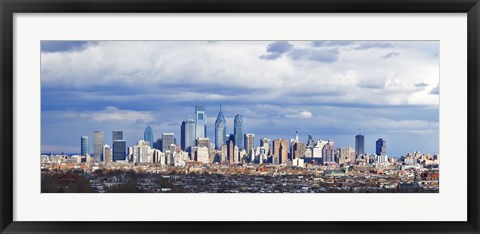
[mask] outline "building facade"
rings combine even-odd
[[[196,105],[195,108],[195,139],[202,138],[206,137],[207,119],[206,112],[204,105]]]
[[[169,148],[171,144],[175,144],[174,139],[174,133],[162,133],[162,147],[161,151],[165,153],[166,150],[169,150]]]
[[[145,129],[144,132],[144,141],[148,142],[149,145],[152,149],[153,147],[154,142],[153,139],[154,139],[153,136],[153,130],[149,124]]]
[[[127,155],[126,148],[126,141],[124,140],[115,140],[113,143],[113,161],[124,160],[126,159],[126,153]]]
[[[234,129],[235,141],[234,143],[239,147],[239,151],[240,150],[244,149],[244,145],[243,124],[243,117],[239,114],[237,114],[234,119]]]
[[[94,160],[97,162],[102,162],[103,160],[103,155],[104,137],[104,131],[94,131]]]
[[[254,134],[250,133],[246,133],[244,137],[244,147],[246,151],[246,154],[250,156],[254,153]]]
[[[376,155],[381,156],[385,156],[386,154],[386,141],[381,138],[379,138],[376,142]]]
[[[89,155],[89,149],[88,136],[81,136],[81,154],[82,156],[86,156]]]
[[[363,154],[365,154],[365,148],[364,135],[359,134],[355,136],[355,155],[357,156]]]
[[[222,145],[225,144],[226,140],[226,123],[224,115],[221,111],[221,108],[220,111],[217,117],[215,124],[215,149],[221,149]]]
[[[187,120],[182,122],[181,129],[181,146],[183,150],[189,152],[191,151],[191,147],[195,146],[195,139],[196,141],[195,134],[195,122],[192,118],[188,118]]]

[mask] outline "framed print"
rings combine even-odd
[[[2,80],[1,233],[85,232],[168,233],[223,232],[248,233],[287,232],[291,233],[424,232],[478,233],[478,89],[478,21],[479,1],[318,1],[156,1],[95,1],[1,1],[2,15]]]

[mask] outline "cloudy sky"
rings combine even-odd
[[[91,152],[93,148],[93,130],[105,130],[105,144],[111,144],[111,131],[123,130],[127,145],[133,145],[142,138],[145,127],[150,124],[154,130],[154,139],[160,138],[162,132],[173,132],[180,144],[180,123],[194,113],[194,104],[204,104],[207,110],[208,124],[208,136],[213,140],[214,124],[221,103],[227,122],[227,132],[233,132],[233,118],[238,113],[244,116],[245,133],[254,133],[256,147],[261,137],[291,139],[297,130],[301,140],[305,142],[309,133],[316,139],[333,139],[337,147],[354,146],[354,136],[360,132],[365,135],[366,152],[374,153],[376,139],[381,138],[387,141],[387,155],[397,157],[414,150],[431,153],[438,153],[439,123],[439,41],[43,41],[41,48],[42,138],[42,152],[65,152],[78,153],[80,149],[80,136],[89,135]]]

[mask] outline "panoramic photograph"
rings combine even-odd
[[[439,41],[284,41],[60,41],[41,41],[41,150],[40,155],[41,193],[439,193],[439,123],[440,89]]]

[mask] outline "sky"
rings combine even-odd
[[[263,137],[293,139],[297,130],[301,141],[305,142],[310,134],[316,139],[333,140],[336,147],[354,146],[355,135],[361,132],[365,137],[365,150],[369,153],[375,153],[375,142],[379,137],[387,141],[387,155],[397,157],[412,151],[435,154],[439,152],[439,41],[41,41],[41,117],[42,153],[80,153],[80,136],[89,136],[90,152],[93,153],[93,130],[105,130],[105,144],[112,144],[111,133],[115,130],[123,130],[128,147],[143,139],[144,129],[149,125],[154,129],[154,139],[160,138],[162,132],[173,132],[180,145],[180,123],[193,115],[196,103],[205,105],[207,116],[207,137],[214,141],[214,124],[221,104],[227,123],[227,133],[233,133],[233,118],[240,113],[244,120],[244,133],[255,133],[255,147]]]

